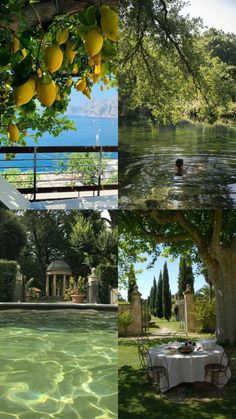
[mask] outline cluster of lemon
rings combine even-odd
[[[16,106],[19,107],[30,102],[32,98],[36,95],[41,104],[47,107],[51,107],[55,101],[61,100],[59,88],[54,81],[51,75],[59,70],[62,66],[64,59],[63,51],[60,46],[65,44],[65,54],[69,64],[73,64],[77,52],[73,48],[73,44],[69,37],[70,35],[68,28],[61,28],[56,35],[56,44],[47,46],[44,52],[44,64],[50,76],[44,77],[42,70],[39,66],[26,82],[21,85],[14,88],[13,93]],[[109,83],[102,61],[102,50],[105,37],[112,41],[116,42],[118,38],[118,14],[107,6],[104,5],[100,7],[101,17],[101,28],[94,27],[84,34],[83,39],[84,45],[88,55],[88,65],[92,68],[92,72],[86,74],[75,83],[76,89],[81,92],[89,98],[91,98],[91,91],[86,79],[88,78],[94,83],[98,82],[101,77],[106,87]],[[8,125],[8,136],[11,141],[18,142],[20,135],[18,127],[14,124]],[[13,41],[13,49],[16,53],[21,47],[18,39],[14,36]],[[73,83],[72,77],[68,77],[66,84],[67,87],[71,87]],[[72,73],[77,74],[79,70],[78,66],[75,62]],[[26,49],[21,50],[23,57],[27,54]],[[66,91],[61,94],[66,97]],[[103,90],[103,85],[100,89]]]

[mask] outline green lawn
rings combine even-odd
[[[139,363],[137,349],[136,339],[128,338],[119,338],[119,418],[128,419],[137,419],[141,418],[154,419],[167,419],[171,418],[182,419],[188,418],[221,419],[232,419],[236,418],[236,347],[225,346],[226,353],[230,359],[230,365],[232,376],[228,384],[221,390],[209,384],[201,383],[187,384],[183,384],[160,395],[154,395],[144,376],[139,369]],[[153,346],[175,340],[174,338],[167,337],[159,339],[151,339],[151,345]],[[194,339],[203,338],[207,335],[190,334],[188,339]],[[161,327],[168,327],[164,321],[162,321]],[[157,323],[160,325],[159,318]]]

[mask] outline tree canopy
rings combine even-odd
[[[125,211],[121,213],[119,225],[119,231],[122,237],[119,252],[123,252],[128,253],[129,260],[134,262],[138,259],[139,255],[146,252],[153,256],[153,263],[163,251],[163,246],[166,254],[176,257],[180,255],[188,255],[192,261],[198,263],[202,270],[202,265],[206,268],[210,282],[216,287],[217,331],[219,338],[223,341],[236,342],[236,309],[234,301],[236,297],[236,284],[235,280],[236,244],[235,238],[236,222],[236,211],[232,210],[224,211],[219,210],[205,211],[195,210],[197,211],[169,211],[149,210],[147,211]]]
[[[227,60],[218,52],[214,42],[202,33],[202,20],[183,16],[182,9],[185,3],[183,0],[150,0],[143,2],[139,0],[121,0],[121,19],[120,23],[121,35],[119,51],[121,66],[119,75],[120,101],[120,108],[123,116],[139,109],[147,109],[152,118],[163,124],[174,123],[182,119],[193,118],[215,122],[218,118],[235,110],[232,99],[235,95],[235,81],[233,74],[235,68],[234,58],[236,50],[233,35],[227,37],[222,31],[216,35],[231,47],[226,50],[231,58]]]
[[[65,2],[60,0],[53,2],[48,1],[16,0],[4,0],[0,6],[0,106],[1,120],[0,131],[2,144],[24,144],[28,128],[35,130],[34,139],[39,138],[46,131],[57,137],[61,131],[74,128],[72,122],[63,116],[67,108],[72,89],[76,88],[79,94],[83,94],[90,98],[92,86],[98,82],[102,82],[101,89],[107,88],[116,84],[117,59],[118,19],[117,14],[113,8],[118,2],[107,1],[103,6],[98,0],[88,1],[80,1],[70,0]]]

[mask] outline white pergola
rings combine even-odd
[[[65,295],[65,290],[70,287],[69,286],[69,280],[72,274],[72,272],[70,266],[64,261],[58,260],[54,260],[56,261],[51,262],[48,267],[46,273],[46,297],[63,298]]]

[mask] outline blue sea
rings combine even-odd
[[[29,136],[34,132],[28,129],[27,145],[32,146],[97,146],[101,145],[104,146],[118,146],[118,122],[117,118],[103,118],[95,117],[73,116],[69,116],[68,118],[74,121],[76,127],[76,131],[63,131],[58,137],[54,137],[47,132],[39,139],[37,143]],[[33,156],[30,154],[23,154],[17,155],[14,159],[6,161],[4,159],[4,155],[0,154],[0,172],[8,168],[12,168],[17,167],[24,171],[33,167]],[[44,154],[40,154],[38,157],[38,171],[40,172],[51,171],[57,169],[53,160],[59,158],[63,160],[63,155],[54,153]],[[117,158],[117,153],[111,153],[108,158]]]

